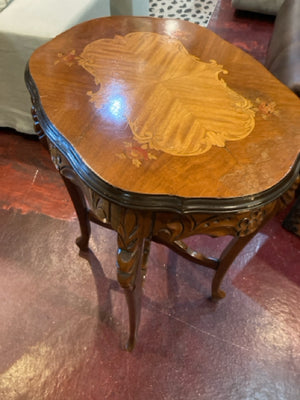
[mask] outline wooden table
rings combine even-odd
[[[220,286],[224,275],[239,252],[274,213],[293,196],[299,174],[300,124],[300,108],[299,99],[250,56],[223,40],[211,31],[185,21],[130,17],[115,17],[89,21],[67,31],[34,52],[26,69],[26,80],[33,102],[33,114],[37,131],[47,137],[53,161],[60,173],[72,198],[81,228],[81,237],[76,241],[81,250],[87,250],[90,233],[90,220],[115,230],[118,236],[117,273],[119,283],[125,290],[129,311],[130,331],[128,349],[133,349],[140,317],[142,281],[146,273],[146,263],[151,241],[162,243],[192,261],[215,270],[212,286],[212,297],[217,300],[225,295]],[[183,241],[187,237],[201,234],[217,237],[230,234],[233,239],[218,259],[208,257],[189,248]]]

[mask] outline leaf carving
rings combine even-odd
[[[226,141],[243,139],[253,131],[255,124],[255,109],[253,103],[228,87],[225,81],[219,78],[220,73],[227,74],[225,70],[213,60],[207,63],[188,53],[180,41],[171,37],[150,32],[135,32],[122,36],[117,36],[112,39],[100,39],[87,44],[77,62],[94,77],[95,83],[101,87],[95,92],[88,92],[91,100],[104,116],[114,121],[125,120],[129,123],[135,140],[141,145],[148,145],[150,149],[154,149],[178,156],[194,156],[208,151],[213,145],[223,147]]]

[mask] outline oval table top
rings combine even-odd
[[[55,38],[35,51],[30,59],[26,73],[26,80],[41,125],[47,136],[67,158],[79,176],[95,191],[118,204],[146,209],[161,209],[180,212],[235,211],[248,209],[274,200],[287,190],[299,173],[300,127],[300,99],[281,83],[258,62],[249,55],[224,40],[209,30],[185,21],[144,17],[110,17],[89,21],[76,26]]]

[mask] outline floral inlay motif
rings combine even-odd
[[[154,153],[149,151],[149,149],[148,145],[141,145],[141,146],[135,142],[129,142],[125,141],[124,144],[124,152],[120,153],[117,154],[117,158],[124,159],[128,158],[132,160],[132,164],[136,166],[136,167],[140,167],[142,165],[143,161],[153,160],[157,159],[157,157]]]
[[[279,116],[279,111],[277,110],[277,106],[276,102],[272,101],[267,101],[260,98],[257,98],[255,102],[257,106],[257,107],[254,109],[260,113],[262,118],[266,120],[272,116]]]
[[[63,53],[58,53],[58,58],[55,62],[55,66],[56,65],[61,62],[65,63],[66,65],[70,67],[74,65],[74,63],[77,63],[80,58],[81,57],[76,56],[76,52],[77,51],[73,50],[67,54]]]

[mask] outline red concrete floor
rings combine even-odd
[[[300,239],[280,227],[287,210],[274,218],[254,238],[235,261],[224,281],[223,287],[227,293],[225,300],[215,303],[208,300],[212,271],[192,264],[159,245],[153,243],[150,255],[148,275],[145,285],[142,316],[137,345],[131,354],[123,350],[127,331],[127,310],[123,294],[115,280],[116,234],[93,225],[91,250],[87,255],[79,254],[74,241],[79,231],[72,206],[65,189],[46,152],[39,142],[9,130],[2,129],[0,136],[1,149],[0,248],[1,271],[0,290],[0,400],[7,400],[159,400],[300,400],[300,310],[298,305],[300,294]],[[228,0],[221,0],[209,26],[222,36],[246,49],[259,59],[263,60],[272,28],[271,19],[256,16],[251,19],[247,13],[237,15],[230,7]],[[206,239],[198,245],[217,252],[223,242],[216,239]]]

